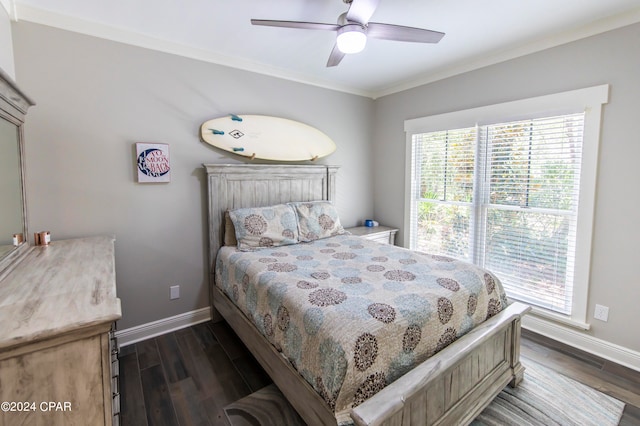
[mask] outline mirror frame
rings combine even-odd
[[[12,265],[14,264],[25,254],[29,247],[29,238],[27,222],[27,210],[25,180],[24,139],[23,125],[28,108],[36,104],[25,94],[19,89],[14,81],[0,68],[0,119],[4,119],[17,126],[18,147],[21,179],[22,203],[22,230],[24,237],[24,241],[0,260],[0,279],[10,270]]]

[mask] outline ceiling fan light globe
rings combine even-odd
[[[346,54],[349,54],[361,52],[364,48],[366,44],[367,38],[363,28],[356,24],[342,26],[338,31],[336,43],[340,51]]]

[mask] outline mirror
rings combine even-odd
[[[0,272],[28,246],[28,238],[26,222],[26,211],[23,181],[22,136],[22,127],[28,107],[35,104],[20,91],[12,80],[0,69]],[[14,241],[14,235],[21,234],[23,240]]]
[[[5,120],[0,120],[0,197],[1,201],[0,206],[0,246],[0,258],[4,257],[15,248],[13,240],[13,234],[25,234],[23,215],[22,181],[21,177],[19,140],[18,127],[14,124]]]

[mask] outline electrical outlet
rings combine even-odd
[[[170,300],[177,299],[180,297],[180,285],[170,286]]]
[[[596,319],[606,322],[608,321],[609,307],[604,306],[596,304],[595,306],[594,317]]]

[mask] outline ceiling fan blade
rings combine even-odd
[[[438,43],[446,33],[431,30],[388,24],[371,22],[367,26],[367,36],[373,38],[408,42],[431,43]]]
[[[362,24],[366,24],[372,16],[377,7],[380,0],[352,0],[351,4],[346,16],[346,20],[357,22]]]
[[[329,67],[333,67],[338,65],[344,57],[345,53],[341,52],[338,48],[337,45],[334,45],[333,49],[330,55],[326,66]]]
[[[329,30],[336,31],[340,27],[335,24],[329,24],[308,22],[290,21],[271,20],[251,19],[252,25],[267,26],[277,27],[294,28],[302,29],[323,30]]]

